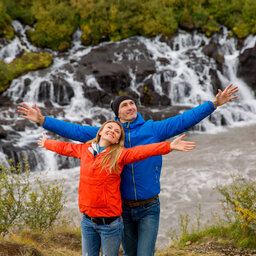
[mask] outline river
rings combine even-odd
[[[227,185],[232,181],[231,174],[240,174],[244,177],[254,179],[256,178],[256,127],[255,123],[247,124],[240,123],[238,127],[224,128],[221,131],[208,133],[189,132],[185,138],[187,140],[196,142],[196,149],[190,152],[180,152],[174,151],[167,155],[163,156],[163,165],[161,177],[161,191],[160,196],[161,208],[159,232],[157,242],[157,249],[165,249],[171,243],[170,235],[175,229],[178,234],[180,231],[180,214],[184,215],[188,214],[190,219],[190,224],[197,225],[196,222],[199,215],[201,224],[205,224],[206,222],[213,223],[213,215],[222,213],[220,201],[221,195],[213,188],[217,185]],[[68,198],[68,202],[65,211],[72,214],[74,223],[79,226],[81,215],[78,210],[77,202],[78,198],[79,167],[69,169],[64,169],[57,171],[51,171],[41,174],[46,180],[65,179],[65,187],[64,191]],[[199,210],[200,206],[201,212]]]

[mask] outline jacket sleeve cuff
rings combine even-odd
[[[209,101],[209,105],[210,107],[213,111],[217,109],[215,108],[214,105],[212,101]]]

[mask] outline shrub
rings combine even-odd
[[[192,227],[190,222],[191,218],[186,214],[180,214],[180,233],[179,237],[176,232],[172,232],[172,240],[180,246],[184,246],[189,241],[190,243],[199,242],[204,238],[208,239],[211,238],[220,240],[223,239],[232,241],[236,246],[250,248],[256,248],[256,181],[250,179],[246,179],[240,176],[236,176],[232,175],[232,183],[228,185],[216,186],[216,190],[224,197],[220,200],[223,204],[224,216],[215,213],[211,222],[206,225],[202,226],[200,222],[201,220],[201,210],[199,207],[199,213],[196,218],[197,222],[197,227]]]
[[[68,1],[63,1],[54,0],[50,1],[34,1],[33,3],[32,12],[35,16],[37,21],[35,25],[35,30],[28,30],[28,35],[31,41],[36,45],[40,47],[48,47],[54,50],[62,51],[67,49],[70,45],[71,37],[78,25],[78,17],[75,13],[73,9],[68,3]]]
[[[10,39],[14,38],[14,29],[13,29],[11,24],[12,22],[11,18],[6,12],[6,8],[4,4],[0,1],[0,36],[4,36],[5,38]]]
[[[28,227],[33,230],[38,230],[42,231],[47,229],[51,227],[61,211],[64,209],[65,198],[63,193],[63,189],[62,185],[54,183],[46,184],[37,177],[33,186],[38,186],[37,190],[29,192],[28,199],[24,203],[24,207],[26,210],[23,215],[22,218]]]
[[[9,167],[5,167],[5,164],[0,164],[0,234],[4,236],[9,230],[11,226],[15,224],[22,215],[24,211],[24,202],[26,199],[26,197],[31,188],[30,187],[29,179],[30,171],[26,159],[24,159],[24,167],[22,167],[20,163],[14,166],[12,160],[9,161]]]
[[[216,188],[221,194],[224,198],[220,201],[223,203],[224,208],[228,214],[233,215],[236,221],[237,221],[241,224],[241,228],[248,232],[254,231],[256,235],[256,182],[250,179],[246,179],[240,176],[232,176],[232,184],[224,186],[217,186]]]
[[[31,184],[31,172],[26,158],[24,158],[23,163],[19,163],[15,166],[13,165],[13,161],[9,159],[9,165],[7,168],[4,164],[0,164],[0,234],[4,236],[14,228],[15,226],[19,228],[25,224],[29,228],[33,230],[38,230],[42,231],[52,227],[63,209],[66,201],[66,198],[63,193],[63,183],[55,182],[51,184],[44,182],[39,178],[37,178],[35,183]],[[39,186],[35,189],[35,185]]]
[[[31,11],[31,9],[33,1],[29,0],[3,0],[7,10],[8,15],[10,15],[12,19],[16,19],[21,21],[22,23],[26,24],[31,25],[35,22],[35,18]]]

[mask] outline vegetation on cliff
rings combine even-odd
[[[178,27],[190,30],[195,29],[201,30],[209,36],[213,33],[219,30],[219,25],[224,25],[232,31],[230,35],[235,35],[239,38],[243,38],[249,35],[256,33],[256,1],[252,0],[247,0],[243,1],[237,0],[145,0],[141,1],[131,0],[49,0],[0,0],[0,34],[8,38],[13,38],[13,30],[11,26],[11,20],[16,19],[20,20],[24,24],[33,25],[33,28],[27,32],[32,43],[40,47],[47,47],[52,49],[61,51],[68,48],[71,40],[71,36],[76,29],[80,27],[82,31],[82,42],[86,45],[98,44],[99,42],[107,40],[115,41],[135,35],[141,35],[149,37],[161,34],[165,36],[169,36],[177,31]]]

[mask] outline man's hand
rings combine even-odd
[[[226,103],[231,100],[238,98],[238,96],[231,96],[235,93],[239,91],[238,87],[231,88],[232,86],[232,84],[231,84],[227,86],[223,92],[219,89],[218,90],[218,94],[216,96],[215,100],[213,102],[215,108],[216,108]]]
[[[174,140],[170,145],[170,149],[173,150],[188,152],[191,150],[192,150],[196,147],[195,142],[184,141],[182,140],[185,136],[185,134],[182,135]]]
[[[19,106],[16,108],[18,108],[18,112],[21,113],[20,117],[25,118],[38,123],[42,125],[43,125],[45,118],[41,113],[39,109],[37,108],[36,104],[34,104],[32,109],[30,106],[23,102],[24,103],[20,103],[24,106],[23,107]]]

